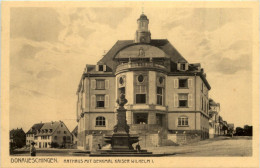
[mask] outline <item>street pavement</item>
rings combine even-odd
[[[150,151],[156,154],[156,153],[175,154],[171,156],[178,157],[182,157],[190,156],[194,157],[201,156],[205,157],[208,156],[240,156],[252,156],[252,137],[235,137],[237,136],[231,137],[221,136],[216,138],[204,140],[190,144],[187,145],[175,146],[151,147],[147,148],[149,152]]]
[[[176,157],[188,157],[190,156],[195,157],[218,156],[252,156],[252,137],[231,137],[221,136],[216,138],[204,140],[190,144],[186,145],[174,146],[150,147],[144,148],[151,152],[155,154],[165,154],[168,158],[169,156]],[[89,156],[88,152],[81,151],[77,149],[55,149],[52,148],[48,149],[37,149],[37,156]],[[17,150],[15,156],[29,156],[29,149],[21,149]]]

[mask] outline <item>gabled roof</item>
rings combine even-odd
[[[30,128],[26,134],[36,134],[38,129],[39,130],[40,130],[44,124],[45,123],[39,123],[35,124]]]
[[[78,125],[77,125],[72,132],[72,134],[76,136],[77,138],[78,130]]]
[[[39,133],[36,134],[39,135],[39,136],[42,135],[52,135],[53,133],[61,123],[62,122],[60,122],[54,121],[56,122],[50,122],[44,123],[44,124],[41,128],[40,130],[41,132]],[[42,133],[42,129],[43,130],[45,130],[43,131],[47,130],[47,132]],[[52,129],[52,132],[48,131],[51,129]]]

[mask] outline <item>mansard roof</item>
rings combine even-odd
[[[112,72],[115,72],[118,63],[119,62],[115,61],[115,57],[118,52],[130,46],[143,44],[141,43],[134,43],[134,41],[132,40],[120,40],[115,43],[115,44],[107,53],[97,64],[104,64],[111,68]],[[167,39],[153,39],[155,40],[151,40],[151,42],[147,45],[150,45],[158,48],[165,52],[166,55],[169,56],[170,60],[175,63],[182,61],[187,62],[187,60],[183,57],[181,55],[171,44]]]

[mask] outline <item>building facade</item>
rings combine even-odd
[[[116,122],[115,112],[117,107],[116,100],[120,93],[124,93],[128,102],[125,106],[127,110],[126,114],[127,122],[130,127],[130,133],[139,135],[140,142],[141,146],[155,146],[175,144],[182,144],[208,138],[209,136],[209,108],[208,93],[211,88],[207,80],[204,72],[199,63],[191,64],[177,51],[167,39],[151,39],[151,34],[148,28],[149,20],[143,13],[137,21],[137,29],[134,40],[121,40],[116,43],[96,65],[87,65],[81,78],[77,92],[78,99],[77,104],[78,140],[78,148],[83,149],[92,149],[96,137],[102,138],[107,134],[111,134]],[[101,139],[98,143],[104,143]]]
[[[38,124],[35,124],[30,128],[26,134],[26,145],[29,146],[30,146],[33,141],[34,143],[35,135],[36,135],[39,130],[40,132],[41,127],[45,124],[41,123],[36,123]]]
[[[220,108],[220,104],[215,102],[213,99],[209,99],[209,118],[210,116],[209,121],[209,135],[210,133],[209,137],[212,138],[213,138],[220,135],[220,125],[219,118]]]
[[[38,148],[42,148],[61,147],[65,147],[65,148],[69,147],[72,143],[72,135],[66,126],[62,121],[57,121],[55,122],[48,122],[43,124],[43,125],[37,132],[34,136],[35,147]]]

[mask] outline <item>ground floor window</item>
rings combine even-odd
[[[148,113],[135,113],[134,116],[134,124],[148,124]]]
[[[179,117],[178,120],[178,126],[188,126],[188,117]]]
[[[105,126],[106,124],[105,117],[100,116],[96,118],[96,126]]]
[[[146,103],[146,94],[136,94],[136,103],[138,104],[142,104]]]

